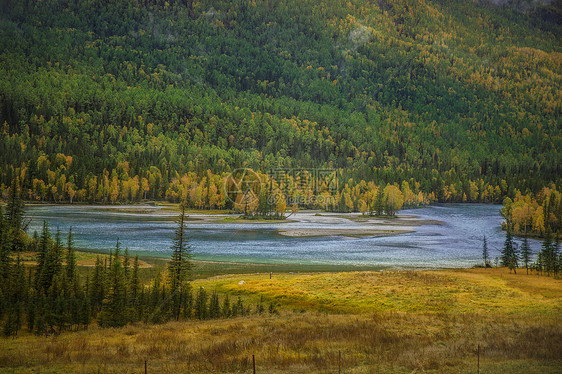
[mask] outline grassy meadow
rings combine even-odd
[[[224,275],[193,280],[193,288],[202,287],[235,297],[240,296],[254,308],[261,298],[265,306],[264,314],[230,319],[178,322],[155,325],[136,324],[120,329],[101,329],[94,325],[85,331],[68,332],[57,336],[36,336],[25,332],[13,339],[0,339],[0,372],[15,373],[33,372],[52,373],[70,372],[83,373],[143,373],[145,359],[149,373],[252,373],[252,355],[256,356],[256,373],[337,373],[340,364],[342,373],[477,373],[477,348],[480,344],[480,373],[559,373],[562,367],[562,281],[551,277],[524,274],[521,270],[515,275],[502,268],[425,271],[382,271],[297,273],[263,273]],[[268,312],[270,303],[274,306],[274,313]],[[253,268],[246,264],[247,273]]]

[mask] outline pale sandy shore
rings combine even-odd
[[[377,237],[390,236],[412,232],[415,230],[386,230],[372,229],[364,228],[366,229],[358,228],[357,229],[351,228],[347,229],[327,228],[312,228],[310,229],[295,229],[281,230],[277,233],[281,235],[291,237],[309,237],[332,236],[361,237],[366,236]]]
[[[316,212],[305,211],[292,215],[285,221],[224,220],[225,215],[190,214],[191,224],[205,223],[244,224],[267,225],[276,229],[279,235],[291,237],[310,237],[333,236],[359,237],[368,236],[377,237],[397,235],[407,233],[414,232],[416,227],[424,225],[439,225],[444,223],[440,221],[421,219],[414,215],[398,215],[392,218],[381,218],[365,216],[355,213],[348,214]],[[226,217],[234,217],[231,215]]]
[[[415,215],[407,214],[398,214],[393,218],[367,216],[357,213],[334,213],[315,211],[301,211],[295,214],[288,215],[287,219],[283,221],[248,220],[238,219],[239,214],[226,214],[189,212],[188,217],[188,223],[193,225],[204,224],[245,225],[267,225],[269,229],[276,229],[279,235],[290,237],[310,237],[341,236],[353,238],[358,237],[380,237],[397,235],[414,232],[416,227],[424,225],[442,225],[442,221],[422,219]],[[118,207],[118,211],[124,208],[127,212],[138,211],[145,213],[172,215],[177,214],[167,209],[160,209],[151,207]]]
[[[376,237],[391,236],[414,232],[417,227],[424,225],[442,225],[442,221],[422,219],[413,214],[398,214],[394,217],[371,217],[356,213],[335,213],[316,211],[300,211],[295,214],[287,214],[287,219],[282,221],[256,220],[247,220],[239,219],[240,215],[224,213],[220,211],[200,212],[189,211],[186,223],[190,225],[220,225],[231,226],[248,225],[255,229],[262,227],[275,230],[280,235],[290,237],[321,237],[326,236],[363,237],[367,236]],[[92,206],[91,209],[102,210],[120,214],[162,217],[166,217],[173,220],[177,215],[176,207],[166,206],[135,205],[131,206],[124,205],[120,206]]]

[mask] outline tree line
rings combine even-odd
[[[524,237],[521,246],[515,243],[511,229],[507,229],[504,243],[499,256],[494,259],[496,268],[499,265],[507,268],[515,274],[518,268],[525,269],[527,275],[530,271],[540,275],[559,277],[562,271],[562,252],[560,248],[560,241],[553,238],[551,233],[547,233],[543,239],[541,247],[538,253],[534,253],[529,245],[527,237]],[[484,267],[492,267],[492,262],[486,239],[484,236],[482,255]]]
[[[124,202],[144,199],[179,200],[178,187],[186,177],[199,185],[209,170],[218,177],[244,166],[265,173],[270,169],[327,168],[338,170],[340,195],[364,181],[380,186],[408,184],[441,202],[501,202],[505,197],[516,198],[516,191],[536,193],[552,183],[560,188],[560,116],[562,108],[557,81],[560,71],[559,25],[536,14],[458,2],[404,0],[373,3],[362,0],[256,2],[212,0],[196,2],[122,1],[106,2],[45,0],[40,2],[6,1],[1,4],[0,48],[0,191],[6,196],[15,177],[20,179],[27,200],[57,202]],[[221,207],[212,194],[205,198],[193,196],[193,206]],[[360,211],[356,199],[353,210]]]
[[[529,193],[525,195],[517,193],[514,199],[507,197],[504,201],[501,213],[505,220],[502,224],[503,228],[512,232],[517,235],[528,236],[552,236],[559,238],[562,234],[562,195],[553,184],[549,187],[544,187],[540,192],[536,194]]]
[[[164,272],[159,271],[148,285],[143,282],[140,275],[141,268],[138,256],[131,258],[126,248],[123,252],[118,238],[114,249],[105,257],[98,256],[93,271],[85,274],[78,269],[76,251],[71,227],[65,239],[59,229],[52,235],[45,221],[41,233],[33,236],[22,235],[23,206],[17,194],[7,205],[6,209],[0,207],[0,323],[4,336],[16,335],[22,328],[37,334],[57,334],[63,331],[75,329],[86,329],[92,322],[104,327],[120,327],[130,323],[160,323],[173,320],[226,318],[266,312],[266,304],[261,298],[254,309],[239,297],[231,300],[228,294],[220,295],[215,291],[207,291],[203,287],[193,291],[190,281],[192,266],[188,235],[185,230],[186,215],[184,208],[179,216],[172,248],[172,256]],[[36,266],[24,264],[22,257],[23,251],[35,253]],[[269,313],[276,313],[276,306],[270,302],[268,309]]]

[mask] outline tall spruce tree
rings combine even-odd
[[[68,282],[70,287],[74,290],[77,281],[76,262],[76,255],[75,251],[72,230],[72,226],[69,229],[67,240],[66,266],[65,270],[67,282]]]
[[[133,266],[129,283],[128,302],[129,308],[132,312],[130,317],[132,321],[136,321],[140,319],[139,309],[141,306],[139,303],[140,290],[139,267],[139,260],[138,255],[136,255],[133,264]]]
[[[185,207],[183,203],[181,206],[181,212],[178,218],[178,226],[175,232],[175,236],[173,241],[172,250],[172,256],[168,268],[169,283],[170,285],[171,306],[172,314],[175,319],[179,319],[181,308],[181,297],[183,288],[187,286],[186,285],[191,267],[191,252],[189,242],[186,234],[185,221]]]
[[[554,274],[558,274],[562,269],[562,254],[560,250],[560,242],[557,238],[555,246],[554,247]]]
[[[106,272],[103,261],[100,256],[97,256],[95,265],[94,272],[89,290],[90,304],[94,312],[98,312],[102,304],[105,297],[106,285]]]
[[[489,252],[487,244],[486,236],[484,236],[483,239],[483,247],[482,254],[484,263],[484,267],[491,267],[489,257]]]
[[[208,318],[208,309],[207,302],[208,296],[206,290],[202,287],[200,287],[197,294],[195,302],[195,318],[202,320]]]
[[[211,296],[209,307],[209,318],[213,319],[220,318],[221,314],[220,303],[218,295],[216,291],[213,291],[213,292]]]
[[[229,295],[227,294],[223,300],[223,304],[221,310],[222,316],[225,318],[229,318],[231,315],[231,309]]]
[[[527,239],[525,236],[521,249],[521,259],[523,262],[525,266],[527,274],[529,273],[529,264],[531,260],[531,258],[532,252]]]
[[[11,251],[20,251],[24,250],[24,240],[25,236],[23,224],[24,204],[21,195],[20,181],[18,177],[12,179],[9,197],[6,206],[6,217],[11,238]]]
[[[547,231],[543,240],[540,253],[541,262],[541,266],[542,270],[546,272],[549,275],[554,272],[555,253],[554,248],[554,244],[551,237],[551,233]]]
[[[126,291],[124,271],[120,258],[120,243],[118,238],[117,240],[116,247],[111,257],[112,257],[111,266],[109,270],[109,287],[106,298],[104,299],[100,315],[99,322],[100,326],[105,327],[122,327],[127,323],[126,314],[127,316],[126,309],[127,304],[126,297]]]
[[[518,262],[517,252],[510,229],[508,228],[506,231],[506,237],[503,248],[501,254],[501,265],[507,267],[511,270],[513,270],[516,274],[516,270]]]
[[[151,290],[149,303],[147,310],[146,321],[153,323],[158,323],[164,321],[166,312],[164,307],[166,307],[164,298],[165,294],[163,293],[162,276],[161,272],[158,272],[154,278]]]
[[[0,293],[7,294],[9,286],[11,279],[12,262],[13,262],[11,254],[11,241],[10,232],[7,220],[5,219],[3,209],[4,208],[0,207]],[[0,320],[2,317],[1,311],[0,313]],[[0,301],[1,302],[5,300]]]

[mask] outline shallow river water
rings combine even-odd
[[[505,236],[500,227],[502,219],[499,213],[500,206],[479,204],[450,204],[400,211],[400,215],[415,215],[423,219],[438,220],[443,224],[432,224],[413,227],[414,232],[384,237],[367,236],[355,238],[336,236],[302,238],[281,236],[278,231],[286,229],[303,228],[311,230],[335,226],[355,228],[365,227],[364,223],[356,222],[343,218],[326,222],[318,221],[313,213],[296,213],[296,221],[277,223],[239,223],[190,221],[187,226],[192,249],[195,259],[224,261],[271,263],[329,264],[338,265],[368,265],[386,267],[424,268],[443,267],[468,267],[482,262],[482,237],[486,236],[492,259],[499,255]],[[123,248],[127,247],[131,253],[169,258],[171,251],[170,247],[174,233],[176,213],[165,211],[157,207],[57,206],[27,206],[26,213],[31,221],[28,232],[40,231],[43,220],[47,221],[52,233],[59,227],[65,239],[69,226],[72,226],[76,246],[83,249],[105,251],[113,248],[118,236]],[[535,252],[540,248],[540,241],[529,240]]]

